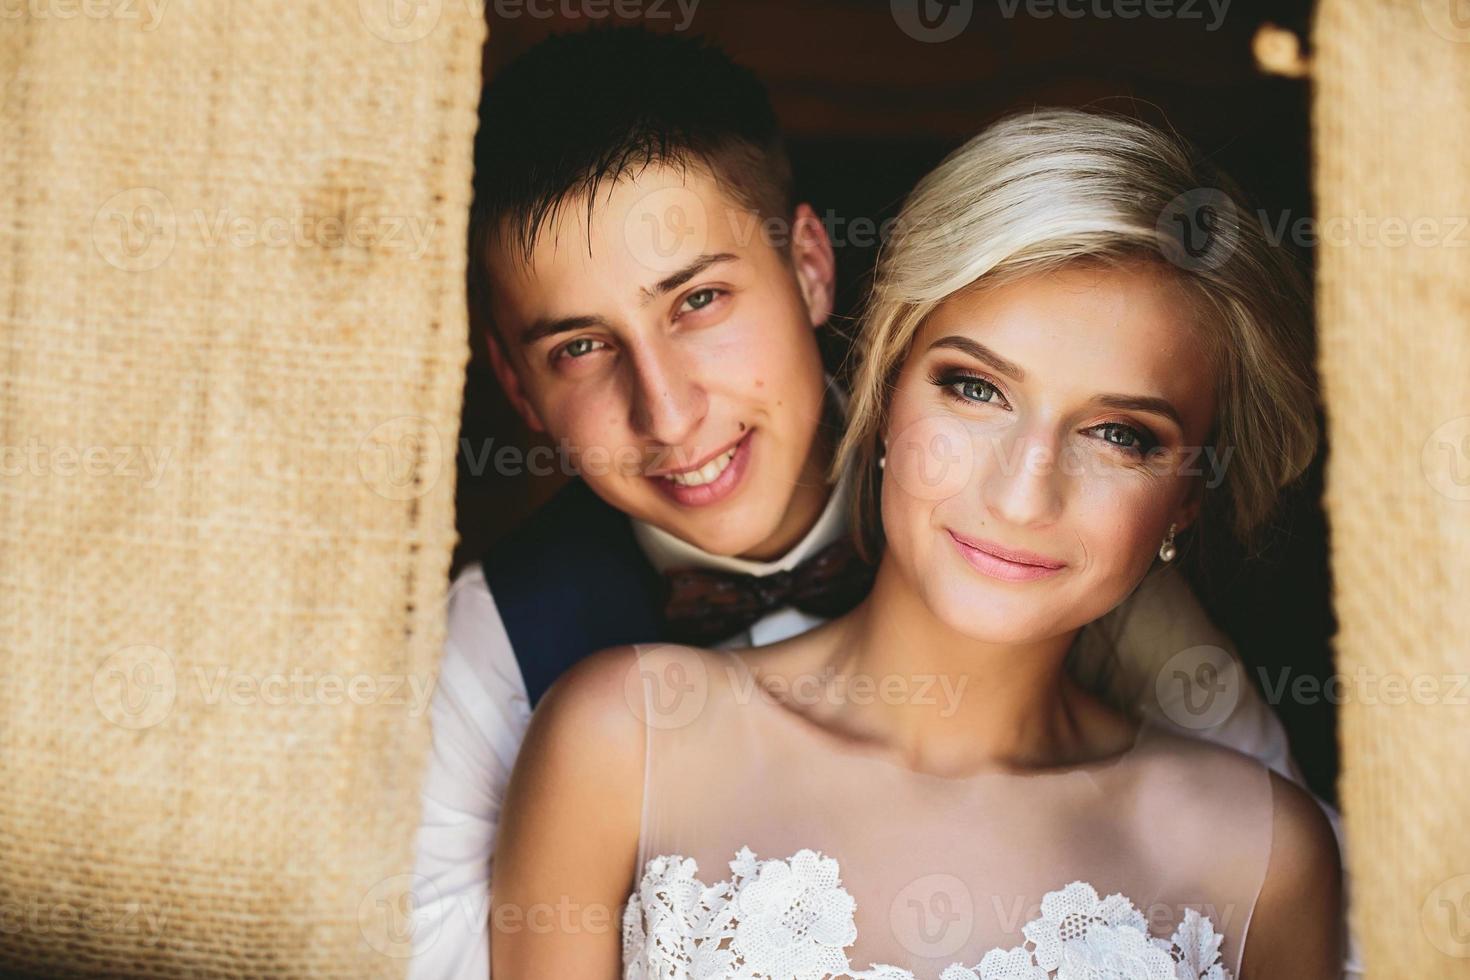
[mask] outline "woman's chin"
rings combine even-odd
[[[1037,643],[1079,628],[1102,614],[1089,615],[1089,609],[1082,609],[1056,595],[997,595],[989,589],[966,588],[950,590],[940,595],[931,594],[928,599],[931,610],[953,631],[981,643],[999,646],[1021,646]]]

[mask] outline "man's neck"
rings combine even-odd
[[[826,509],[835,488],[828,480],[836,443],[835,430],[826,416],[830,411],[830,406],[822,424],[818,424],[811,450],[808,454],[783,517],[775,532],[750,551],[737,556],[741,559],[764,562],[777,560],[787,554],[809,534]]]

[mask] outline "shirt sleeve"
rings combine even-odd
[[[1149,575],[1130,598],[1080,635],[1068,663],[1078,681],[1119,708],[1141,714],[1183,734],[1215,742],[1254,757],[1273,770],[1305,787],[1303,776],[1291,756],[1285,728],[1250,679],[1229,637],[1211,622],[1179,570],[1171,566]],[[1344,980],[1359,980],[1363,969],[1356,938],[1348,933],[1344,967]],[[1334,808],[1318,798],[1332,825],[1341,851],[1346,845],[1340,816]],[[1343,851],[1344,918],[1350,886]]]
[[[489,975],[490,874],[495,835],[508,782],[531,715],[525,684],[500,615],[478,563],[465,569],[451,586],[447,606],[446,642],[437,685],[431,703],[432,746],[422,792],[422,816],[417,836],[413,884],[413,951],[408,974],[410,980],[485,980]]]

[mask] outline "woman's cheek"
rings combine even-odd
[[[967,426],[953,417],[941,415],[910,416],[905,420],[896,419],[889,435],[886,453],[885,492],[896,491],[916,501],[936,503],[958,496],[968,487],[975,470],[975,442]]]
[[[1122,582],[1125,589],[1131,589],[1147,570],[1158,547],[1162,542],[1164,530],[1154,533],[1169,503],[1159,487],[1132,485],[1125,475],[1088,479],[1075,498],[1075,526],[1082,530],[1093,565],[1108,578]]]

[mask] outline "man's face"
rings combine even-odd
[[[589,486],[610,504],[710,552],[766,559],[786,551],[819,516],[829,492],[824,477],[830,449],[816,440],[826,383],[814,332],[832,311],[832,252],[821,224],[804,205],[789,232],[789,255],[762,233],[760,218],[733,202],[703,170],[653,166],[600,192],[589,217],[586,199],[572,200],[541,233],[528,264],[497,246],[490,253],[491,317],[499,342],[490,344],[496,373],[529,425],[568,446]]]

